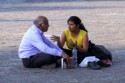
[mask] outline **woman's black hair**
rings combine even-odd
[[[84,27],[83,23],[82,23],[80,18],[76,16],[72,16],[68,19],[67,23],[70,21],[74,22],[76,25],[79,25],[79,28],[82,30],[86,30],[84,31],[88,32],[86,28]]]

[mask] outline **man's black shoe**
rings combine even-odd
[[[96,63],[98,62],[93,61],[95,62],[90,62],[88,63],[88,67],[95,70],[98,70],[102,67]]]

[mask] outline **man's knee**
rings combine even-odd
[[[30,68],[30,61],[28,59],[24,58],[23,57],[22,62],[24,67],[26,68]]]

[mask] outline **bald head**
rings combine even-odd
[[[44,16],[38,16],[34,21],[34,23],[37,27],[41,24],[46,25],[44,24],[48,24],[48,19]]]
[[[34,25],[38,28],[44,32],[46,32],[48,30],[49,24],[48,19],[44,16],[38,16],[34,21]]]

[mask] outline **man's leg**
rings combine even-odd
[[[52,55],[41,53],[39,53],[30,57],[29,61],[27,61],[27,65],[28,67],[26,68],[39,68],[44,65],[55,63],[56,63],[56,57]],[[26,67],[25,64],[24,66]],[[24,61],[23,60],[23,62],[24,62]],[[25,62],[26,64],[26,61]]]

